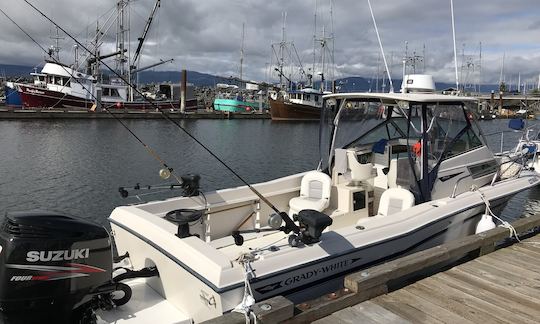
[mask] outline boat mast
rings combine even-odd
[[[242,26],[242,38],[241,42],[240,61],[239,76],[241,83],[243,79],[243,69],[244,51],[244,47],[245,29],[245,23],[243,23]]]
[[[310,85],[313,89],[314,86],[313,81],[313,76],[315,75],[316,61],[316,57],[317,37],[317,18],[318,4],[318,0],[315,0],[314,24],[313,43],[313,58],[312,71],[310,79]]]
[[[382,57],[384,62],[386,71],[388,75],[390,86],[390,93],[394,93],[394,89],[390,73],[386,59],[381,39],[379,33],[375,18],[371,4],[370,0],[368,0],[368,4],[370,9],[370,11],[375,29],[380,48]]]
[[[326,45],[325,30],[325,26],[323,26],[322,36],[321,41],[321,73],[320,71],[321,78],[321,82],[320,89],[323,93],[326,89],[325,78],[324,74],[325,68],[325,63]]]
[[[330,38],[332,41],[331,60],[331,64],[332,66],[330,76],[332,83],[333,85],[336,79],[335,58],[335,44],[334,23],[334,17],[333,12],[334,4],[334,0],[330,0],[330,11],[331,27],[331,31]],[[332,87],[332,92],[334,92],[334,87]]]
[[[482,79],[482,42],[480,42],[479,45],[479,72],[478,89],[478,93],[481,93]]]
[[[459,90],[459,80],[458,71],[457,52],[456,43],[455,26],[454,11],[453,0],[450,0],[451,10],[452,26],[453,38],[454,56],[455,70],[456,88],[458,92]]]
[[[129,30],[129,26],[126,26],[127,18],[126,12],[126,8],[129,4],[129,0],[119,0],[117,4],[118,15],[117,24],[116,46],[118,52],[116,60],[116,69],[119,73],[121,75],[130,81],[130,74],[128,69],[126,72],[125,63],[129,61],[129,57],[126,57],[125,52],[125,46],[127,38],[127,34]]]
[[[280,58],[279,56],[280,63],[279,61],[280,86],[283,90],[284,89],[283,80],[284,58],[286,47],[286,22],[287,12],[282,12],[282,22],[283,20],[282,27],[282,40],[280,44]]]
[[[58,27],[56,27],[56,35],[49,37],[55,41],[55,45],[51,46],[49,51],[49,55],[54,59],[57,61],[60,61],[60,58],[59,53],[61,48],[60,48],[59,44],[59,40],[61,40],[65,39],[64,37],[60,37]]]

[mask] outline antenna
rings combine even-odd
[[[456,43],[455,24],[454,11],[453,0],[450,0],[451,8],[452,25],[453,37],[454,56],[455,68],[456,87],[459,92],[459,82],[458,71],[457,52]]]
[[[394,93],[394,89],[391,77],[387,63],[379,33],[375,18],[370,1],[371,0],[368,0],[368,4],[370,9],[370,11],[374,25],[377,37],[382,55],[382,56],[385,66],[386,71],[388,75],[390,86],[390,93]]]

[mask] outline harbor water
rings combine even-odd
[[[120,197],[118,187],[123,186],[171,184],[172,178],[164,182],[159,176],[160,164],[147,151],[121,124],[113,120],[12,120],[0,122],[0,213],[11,211],[38,209],[62,212],[88,219],[107,226],[107,218],[116,206],[171,197],[181,194],[179,190],[167,190],[156,192],[141,191],[139,197],[131,196],[126,199]],[[181,125],[206,145],[249,183],[255,183],[316,168],[319,156],[318,143],[318,123],[278,123],[267,120],[182,120]],[[144,142],[161,156],[177,175],[192,173],[200,174],[202,190],[206,191],[243,185],[242,182],[172,123],[162,120],[126,120],[125,124]],[[513,219],[540,211],[540,187],[514,196],[500,215],[507,219]],[[507,119],[480,122],[485,133],[507,130]],[[505,133],[505,149],[513,147],[521,134],[517,133]],[[486,137],[494,151],[500,151],[500,135]]]

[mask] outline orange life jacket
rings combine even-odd
[[[412,150],[416,156],[420,156],[421,154],[421,142],[418,142],[413,145]]]

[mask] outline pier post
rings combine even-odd
[[[180,112],[183,113],[185,112],[186,104],[187,81],[187,71],[184,69],[183,68],[181,75],[181,87],[180,106]]]

